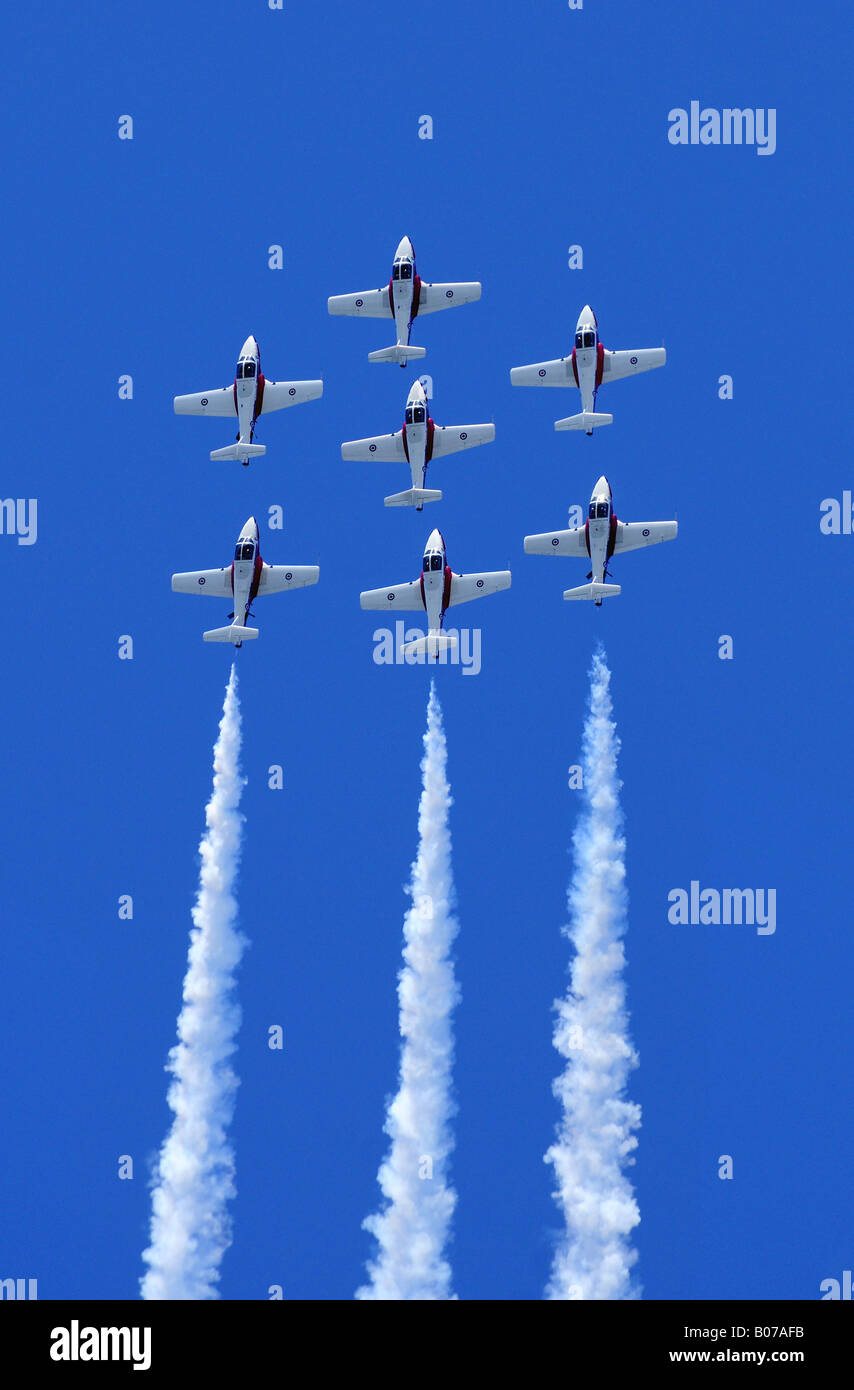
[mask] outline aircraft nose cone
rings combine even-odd
[[[426,394],[420,380],[416,379],[411,388],[408,399],[408,403],[422,402],[426,400]]]
[[[414,258],[414,250],[409,236],[404,236],[400,242],[395,253],[395,258],[405,257]]]
[[[609,483],[606,477],[603,474],[598,480],[593,491],[593,497],[606,497],[610,499],[612,494]]]
[[[431,533],[428,539],[426,548],[429,550],[440,550],[444,551],[444,540],[440,531],[436,528]]]
[[[245,341],[241,349],[240,356],[257,356],[258,352],[258,346],[255,337],[250,335]]]
[[[591,326],[596,325],[596,317],[589,305],[585,305],[580,314],[575,328],[580,329],[585,326]]]

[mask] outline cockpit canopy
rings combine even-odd
[[[411,280],[413,275],[413,266],[411,261],[405,260],[399,260],[394,262],[392,276],[392,280]]]
[[[414,406],[407,406],[405,418],[407,424],[421,423],[425,423],[426,419],[426,407],[422,404],[417,404]]]
[[[423,569],[424,573],[441,571],[443,568],[443,558],[441,554],[433,552],[425,554],[423,562]]]
[[[237,366],[236,379],[254,379],[256,374],[256,364],[254,360],[240,361]]]
[[[250,561],[254,559],[255,547],[253,541],[241,540],[236,544],[235,555],[235,561]]]
[[[596,347],[596,335],[595,330],[588,328],[576,331],[575,340],[575,349],[588,348]]]
[[[610,504],[606,501],[596,500],[590,502],[588,515],[590,519],[607,519],[610,514]]]

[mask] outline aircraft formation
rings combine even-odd
[[[442,426],[433,423],[423,382],[416,378],[408,392],[402,426],[394,432],[342,443],[342,460],[406,464],[410,471],[410,487],[384,497],[386,507],[415,507],[442,500],[442,490],[426,487],[428,467],[448,454],[494,441],[493,423]],[[665,348],[609,350],[601,342],[595,313],[585,304],[578,318],[572,350],[561,358],[511,368],[512,385],[578,388],[582,411],[555,422],[555,430],[582,431],[591,437],[595,428],[612,423],[613,415],[595,410],[599,387],[665,365]],[[427,283],[418,276],[412,241],[405,235],[397,246],[387,286],[328,298],[330,315],[393,319],[396,343],[368,352],[368,361],[401,365],[426,357],[426,349],[411,343],[412,326],[418,317],[480,300],[480,282]],[[676,538],[677,521],[623,522],[616,517],[609,481],[602,475],[593,487],[585,523],[580,527],[525,536],[524,552],[589,559],[587,583],[563,591],[565,600],[590,600],[596,605],[621,593],[621,585],[607,582],[612,556]],[[403,653],[439,659],[457,640],[442,630],[447,609],[510,587],[510,570],[459,575],[450,569],[443,534],[434,527],[425,545],[420,576],[412,581],[362,592],[359,600],[364,610],[424,612],[428,633],[404,646]],[[317,399],[323,394],[323,380],[273,381],[263,376],[257,339],[250,335],[242,345],[232,385],[174,398],[174,413],[237,419],[236,443],[210,451],[211,461],[238,461],[245,466],[267,451],[253,440],[260,415]],[[249,623],[255,598],[318,583],[318,566],[266,564],[260,555],[258,522],[251,516],[238,535],[232,564],[215,569],[173,574],[172,591],[206,595],[233,601],[229,624],[203,632],[204,641],[241,645],[259,634]]]

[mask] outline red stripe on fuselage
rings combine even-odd
[[[588,556],[591,556],[590,542],[589,535],[589,519],[585,521],[585,540]]]
[[[427,434],[425,458],[425,464],[429,462],[432,458],[434,438],[435,426],[433,420],[428,415],[427,430]]]
[[[446,562],[444,574],[444,582],[442,602],[442,616],[450,605],[452,574],[450,567]]]
[[[571,356],[572,368],[576,386],[580,387],[576,357],[576,349],[573,347]]]
[[[255,404],[253,418],[253,425],[262,412],[265,381],[264,375],[260,372],[260,364],[257,380]]]
[[[597,345],[597,359],[595,383],[595,387],[597,391],[601,384],[602,380],[604,365],[604,348],[600,341]]]
[[[407,437],[407,428],[405,422],[402,429],[402,441],[406,460],[409,462],[409,453]]]
[[[249,607],[256,596],[257,596],[263,564],[260,552],[256,548],[256,556],[252,581],[250,588],[249,598],[247,608]]]
[[[612,508],[610,519],[609,534],[606,555],[606,559],[610,559],[614,554],[617,530],[617,518]]]

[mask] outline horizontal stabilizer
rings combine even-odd
[[[372,362],[392,362],[404,366],[409,359],[422,358],[426,356],[426,348],[402,344],[397,344],[390,347],[368,353],[368,360]]]
[[[613,420],[613,414],[589,412],[585,411],[579,414],[556,421],[554,426],[555,430],[571,430],[592,432],[593,428],[610,424]]]
[[[441,500],[442,496],[441,490],[431,490],[411,488],[406,490],[386,497],[383,504],[388,507],[404,507],[414,506],[420,508],[424,503]]]
[[[229,643],[236,644],[259,637],[259,630],[235,624],[204,632],[203,640],[207,642]]]
[[[209,456],[212,461],[231,460],[244,462],[252,458],[261,456],[266,453],[266,446],[244,443],[237,443],[231,446],[212,451]]]
[[[605,597],[619,596],[622,586],[594,582],[565,591],[563,596],[565,600],[590,600],[598,602]]]
[[[431,633],[426,636],[406,644],[400,648],[402,654],[424,655],[437,659],[441,651],[451,651],[457,647],[457,637],[445,634]]]

